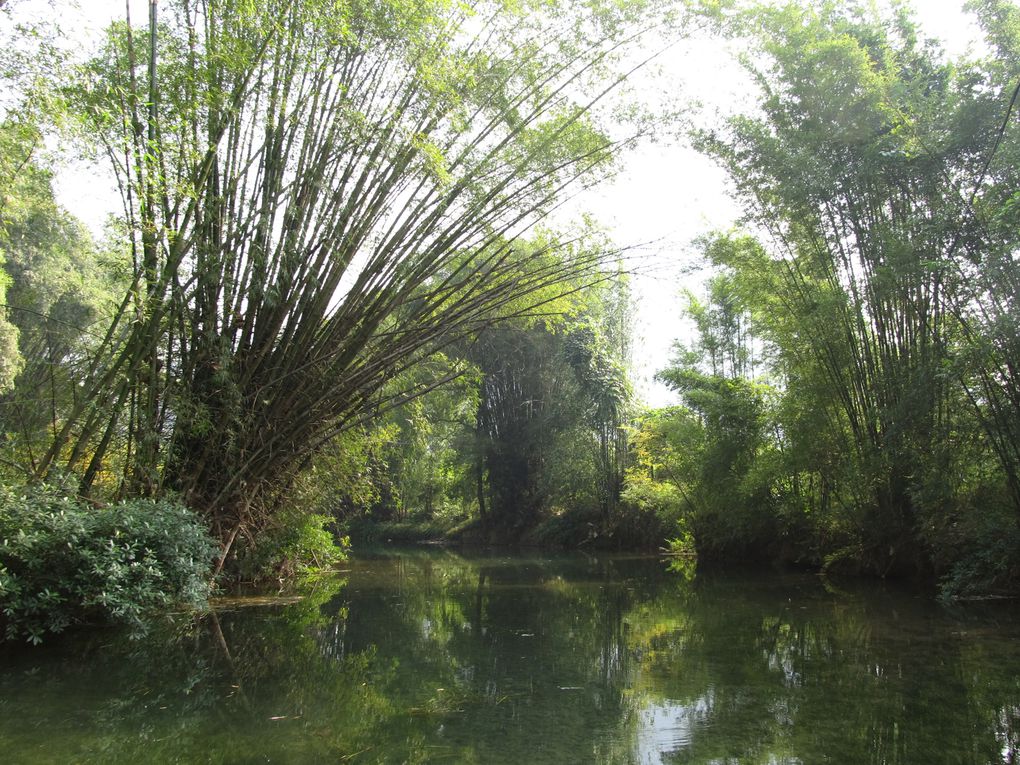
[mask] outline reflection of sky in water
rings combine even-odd
[[[714,688],[709,688],[705,695],[687,705],[669,700],[661,702],[647,702],[638,713],[638,726],[635,737],[632,761],[636,765],[665,765],[681,762],[697,762],[701,765],[729,765],[746,761],[738,757],[702,759],[693,756],[687,760],[683,755],[683,750],[691,748],[697,735],[710,728],[715,696]],[[804,765],[804,761],[797,757],[780,756],[769,754],[756,761],[766,765]]]
[[[667,700],[660,703],[650,702],[639,711],[639,725],[635,738],[634,762],[644,765],[658,765],[667,761],[664,757],[690,746],[696,729],[705,725],[710,714],[713,702],[713,690],[709,689],[706,695],[689,704],[682,704]]]

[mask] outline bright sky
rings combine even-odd
[[[700,235],[732,226],[741,213],[729,191],[725,173],[677,139],[640,147],[623,159],[621,172],[615,180],[585,194],[576,204],[592,212],[622,245],[649,243],[642,251],[652,261],[647,273],[634,277],[633,288],[638,303],[634,349],[638,394],[649,404],[657,406],[675,402],[675,395],[652,380],[654,372],[667,364],[673,342],[690,332],[681,319],[681,289],[696,289],[703,275],[697,273],[697,256],[690,242]],[[667,94],[696,99],[705,107],[701,120],[721,120],[723,111],[748,102],[742,72],[721,42],[698,38],[683,43],[657,63],[634,87],[654,98]],[[117,203],[111,182],[91,171],[69,169],[57,191],[62,204],[97,230]],[[960,10],[964,0],[914,0],[924,31],[943,42],[950,55],[961,55],[979,36],[975,24]],[[61,23],[86,39],[96,34],[110,19],[123,15],[125,0],[80,0],[77,11],[66,9],[67,0],[22,0],[22,10],[49,13],[56,7]],[[133,21],[144,24],[148,4],[145,0],[130,0]]]
[[[697,292],[703,277],[692,241],[701,235],[735,226],[741,211],[731,192],[725,173],[706,158],[676,140],[670,144],[642,147],[624,160],[623,170],[614,182],[590,193],[584,203],[614,235],[619,245],[653,241],[655,266],[648,275],[639,275],[632,281],[637,307],[634,359],[637,391],[648,405],[659,406],[680,402],[676,395],[652,379],[656,371],[667,365],[676,339],[687,340],[691,330],[681,318],[681,290],[690,289]],[[701,39],[683,43],[675,54],[665,58],[651,80],[668,84],[702,103],[704,111],[701,121],[719,120],[748,101],[742,70],[720,41]],[[941,40],[949,56],[960,56],[981,39],[978,27],[962,9],[965,0],[912,0],[926,35]]]

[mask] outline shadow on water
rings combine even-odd
[[[948,610],[908,593],[861,586],[828,588],[817,577],[767,573],[685,575],[658,558],[463,554],[441,549],[355,556],[344,573],[306,588],[301,599],[238,600],[203,617],[170,619],[140,642],[112,633],[76,635],[40,649],[0,653],[0,748],[4,762],[451,763],[1013,763],[1020,749],[1020,622],[1012,604]]]

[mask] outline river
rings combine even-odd
[[[814,575],[770,572],[699,573],[658,558],[486,554],[470,556],[442,549],[355,555],[342,572],[277,596],[225,600],[209,615],[168,617],[139,640],[114,631],[83,631],[35,648],[4,648],[0,654],[0,763],[514,763],[643,763],[918,765],[1020,762],[1020,615],[1014,603],[945,607],[924,596],[868,583],[834,584]]]

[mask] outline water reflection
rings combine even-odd
[[[112,635],[77,637],[39,651],[7,651],[0,674],[0,747],[5,762],[724,763],[925,763],[1013,763],[1020,751],[1020,625],[1009,606],[947,613],[924,600],[882,591],[830,592],[813,576],[686,576],[658,560],[630,558],[464,556],[441,550],[354,559],[349,572],[311,588],[301,601],[225,609],[200,619],[171,622],[140,644]]]

